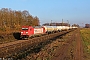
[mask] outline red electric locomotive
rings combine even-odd
[[[41,34],[45,33],[45,28],[40,26],[34,26],[36,27],[28,26],[22,26],[21,34],[21,38],[28,38],[33,35],[37,34]]]

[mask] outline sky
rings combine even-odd
[[[33,16],[37,16],[39,18],[40,22],[41,25],[45,23],[50,23],[52,19],[52,22],[57,22],[55,23],[60,22],[62,22],[62,18],[64,23],[65,21],[67,24],[68,20],[70,24],[79,24],[80,26],[84,26],[84,24],[89,23],[90,23],[90,0],[0,0],[0,9],[3,8],[11,8],[13,10],[17,10],[21,11],[25,10],[29,11],[29,13]]]

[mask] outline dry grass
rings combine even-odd
[[[80,30],[82,39],[83,39],[84,51],[85,56],[84,56],[86,60],[90,60],[90,28],[84,28]]]
[[[0,29],[0,44],[6,43],[14,41],[16,41],[15,37],[14,36],[14,32],[18,32],[14,30],[2,31]]]

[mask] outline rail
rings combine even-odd
[[[39,44],[39,43],[44,42],[50,39],[58,36],[61,35],[68,33],[74,30],[67,30],[69,31],[65,31],[56,33],[43,36],[34,38],[33,39],[25,40],[21,40],[13,42],[12,42],[5,44],[0,45],[0,58],[2,58],[5,57],[3,58],[11,57],[19,53],[28,49],[32,49]]]

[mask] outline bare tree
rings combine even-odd
[[[34,17],[31,15],[30,14],[27,10],[21,11],[12,10],[9,8],[10,9],[6,8],[2,8],[0,11],[0,28],[3,28],[1,30],[9,31],[10,30],[18,30],[22,27],[21,26],[26,25],[30,26],[28,25],[33,26],[38,26],[39,24],[39,19],[36,15],[36,17]]]

